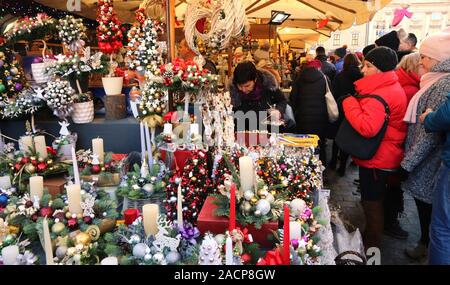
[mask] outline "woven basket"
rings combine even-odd
[[[337,265],[366,265],[367,261],[365,257],[359,253],[354,251],[347,251],[340,253],[335,259],[336,266]],[[354,259],[347,258],[343,258],[346,256],[352,256],[353,258]],[[359,258],[361,260],[357,260],[356,261],[355,256]]]
[[[33,77],[36,83],[40,84],[41,83],[45,83],[51,80],[51,75],[46,73],[46,68],[55,60],[47,59],[45,57],[45,53],[47,48],[47,44],[43,39],[42,42],[44,46],[42,50],[42,58],[43,62],[41,63],[32,63],[31,65],[31,69]]]
[[[79,124],[84,124],[92,122],[94,118],[94,105],[93,100],[92,100],[88,102],[78,103],[74,103],[73,106],[72,118],[74,123]]]

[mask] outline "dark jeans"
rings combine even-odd
[[[333,140],[332,152],[332,156],[330,164],[336,164],[339,158],[339,168],[343,170],[345,170],[349,156],[348,154],[339,149],[339,148],[335,141]]]
[[[399,214],[403,212],[404,208],[403,190],[401,188],[401,183],[397,173],[392,173],[388,178],[386,196],[384,200],[384,204],[385,224],[389,225],[397,221]]]
[[[381,201],[385,199],[386,193],[386,188],[388,176],[392,173],[378,169],[372,169],[361,167],[359,167],[359,174],[361,194],[361,200],[366,201]]]
[[[429,238],[429,232],[431,220],[432,210],[432,204],[429,204],[415,198],[414,198],[417,208],[418,212],[421,231],[421,235],[420,242],[426,246],[428,247],[430,239]]]

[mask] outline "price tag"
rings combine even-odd
[[[319,191],[319,201],[322,198],[329,198],[330,196],[330,191],[332,190],[328,189],[322,189],[320,190]]]

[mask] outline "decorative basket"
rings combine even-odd
[[[337,265],[366,265],[367,261],[365,257],[359,253],[354,251],[347,251],[340,253],[335,259],[336,266]],[[346,258],[344,258],[345,256],[350,256],[357,257],[361,260]]]
[[[123,77],[103,77],[102,80],[103,85],[106,95],[118,95],[122,94],[123,81]]]
[[[42,42],[44,46],[42,50],[42,56],[43,62],[41,63],[32,63],[31,65],[31,69],[33,77],[33,78],[37,84],[48,82],[51,78],[51,75],[50,75],[46,73],[46,69],[54,60],[45,58],[45,54],[47,47],[46,43],[43,39]]]
[[[72,118],[74,123],[79,124],[84,124],[92,122],[94,118],[94,105],[93,100],[92,100],[88,102],[78,103],[74,103],[73,106]]]

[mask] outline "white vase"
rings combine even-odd
[[[103,77],[102,80],[103,85],[106,95],[121,95],[122,93],[123,81],[123,77]]]
[[[93,100],[92,100],[88,102],[78,103],[74,103],[73,106],[72,118],[74,123],[79,124],[84,124],[92,122],[94,118],[94,105]]]

